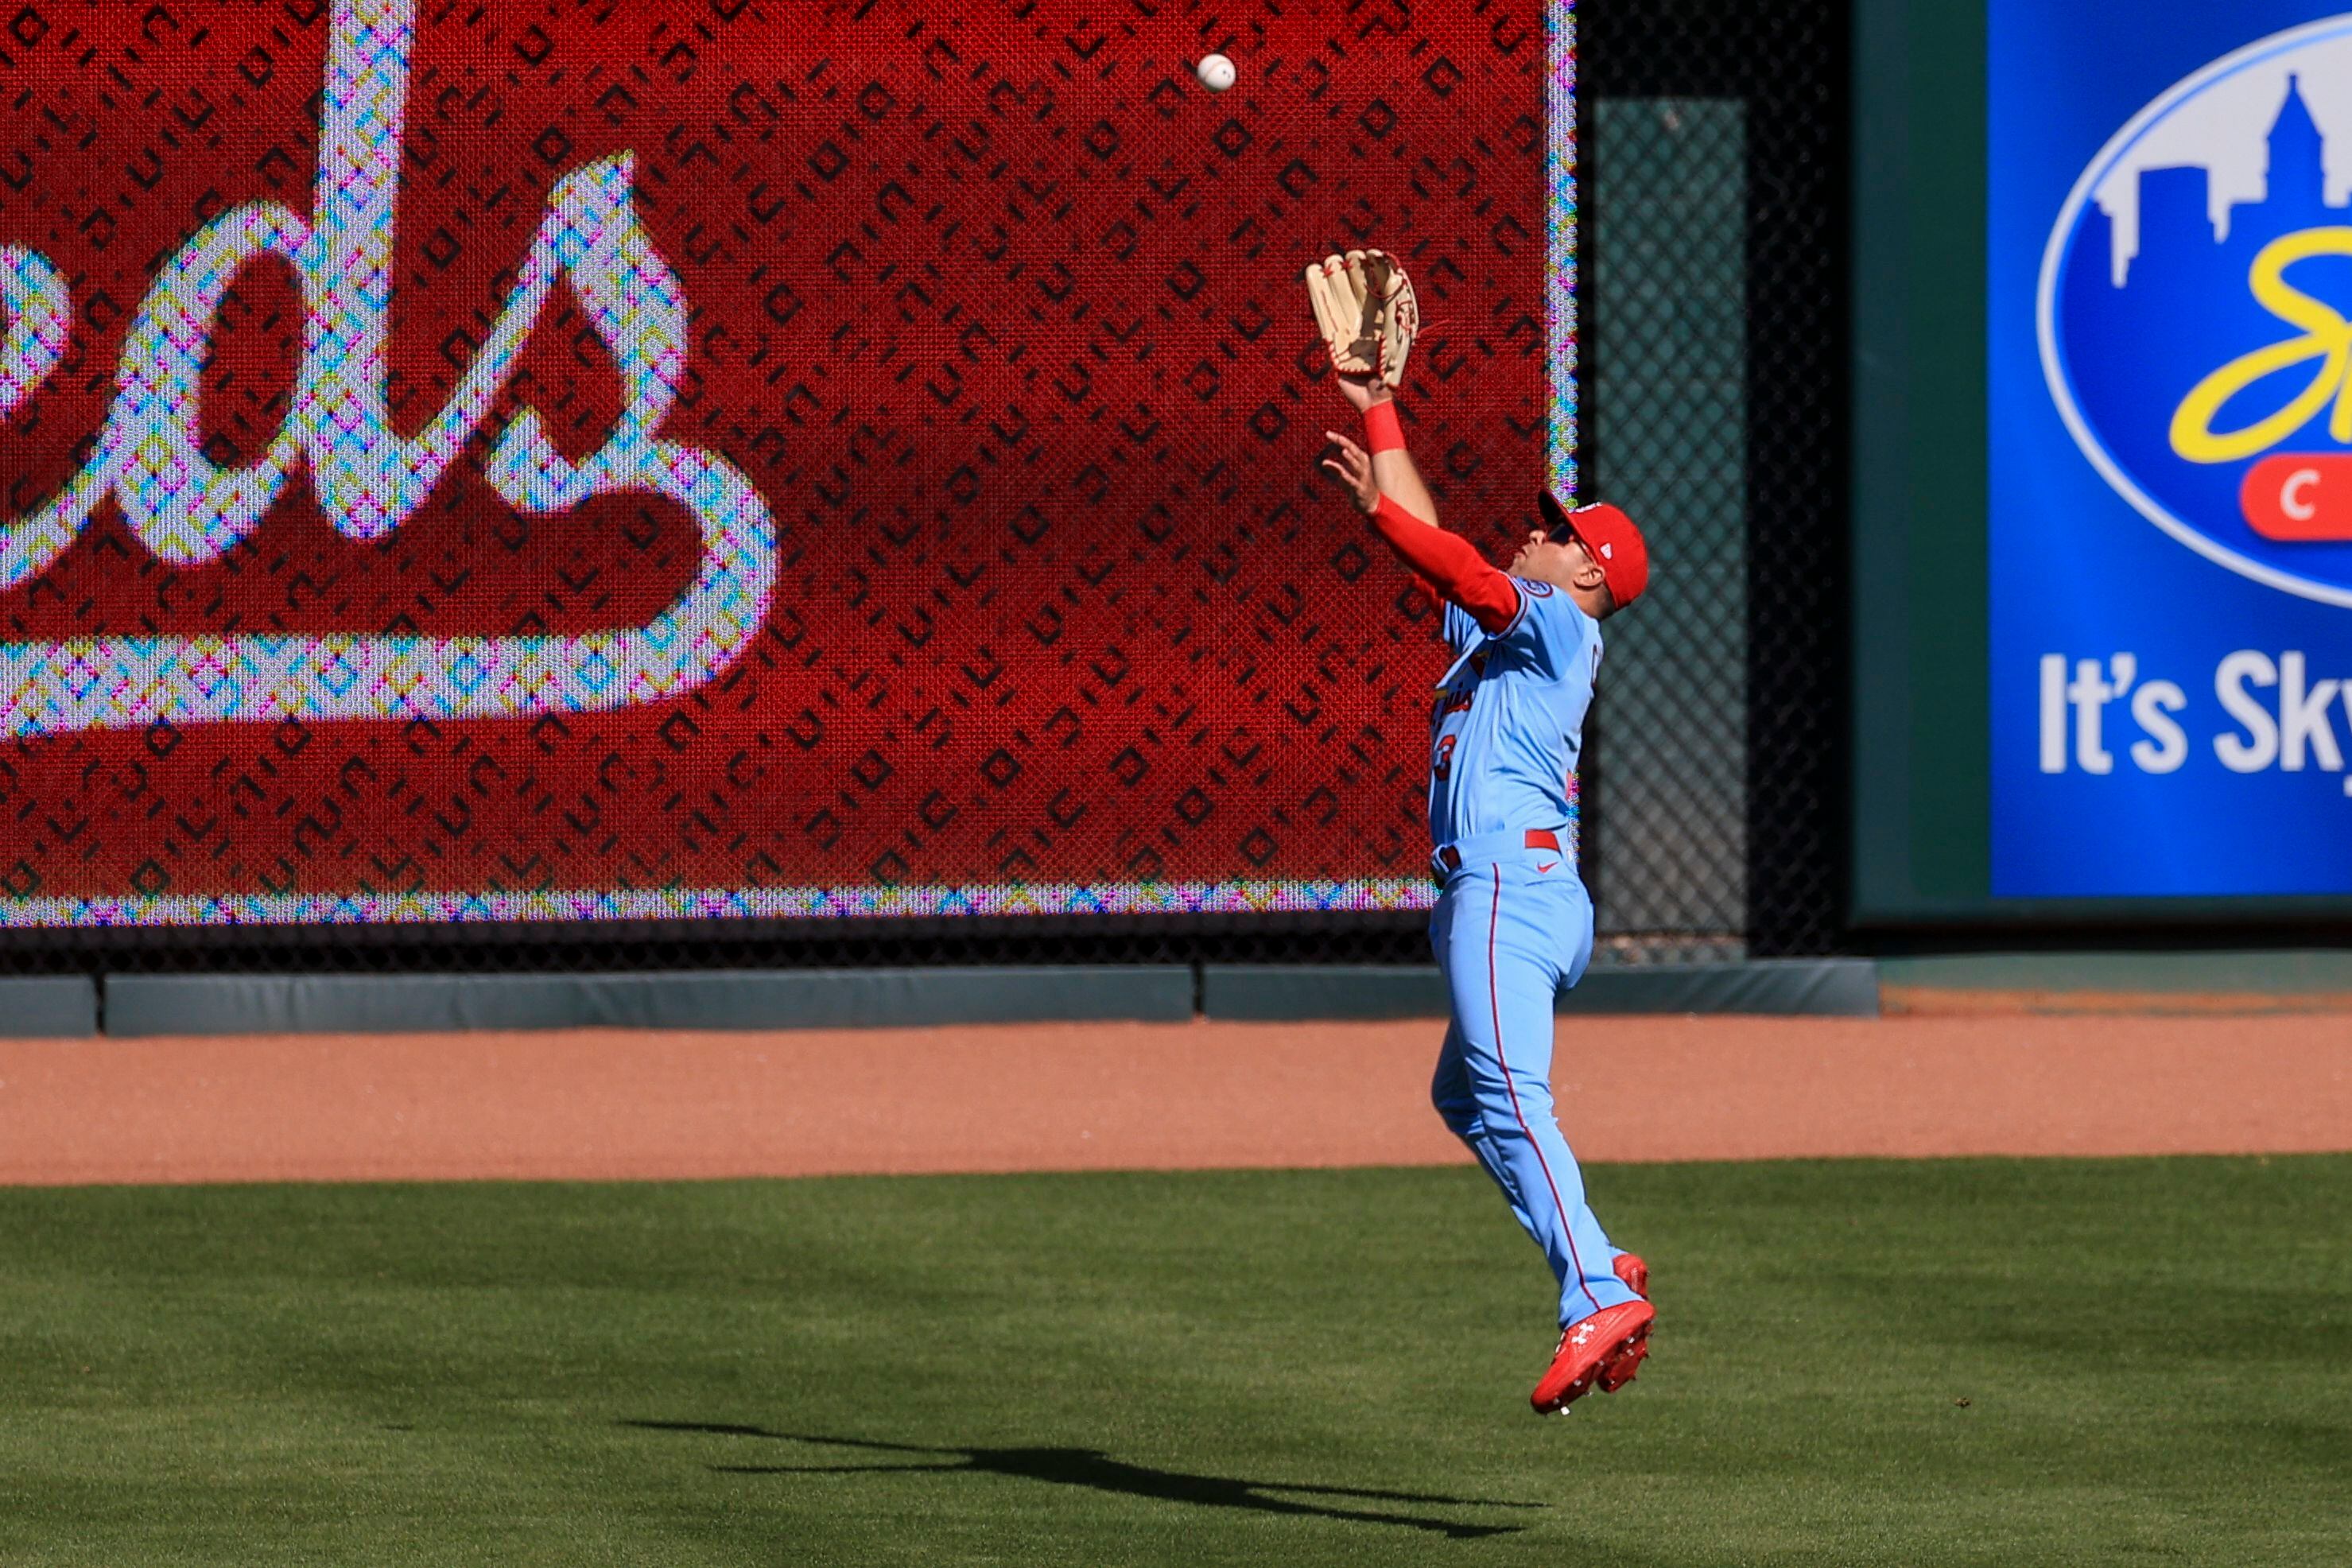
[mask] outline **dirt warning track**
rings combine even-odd
[[[39,1184],[373,1179],[625,1179],[883,1173],[1433,1163],[1465,1158],[1427,1106],[1426,1084],[1442,1024],[1411,1021],[1368,1024],[1036,1025],[914,1030],[674,1033],[594,1032],[0,1042],[0,1183]],[[2314,1015],[2265,1017],[1591,1018],[1561,1021],[1555,1079],[1564,1127],[1580,1157],[1598,1162],[1824,1156],[2297,1152],[2352,1149],[2352,1017]]]

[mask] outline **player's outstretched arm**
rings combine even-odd
[[[1470,543],[1411,513],[1375,475],[1376,456],[1341,433],[1326,431],[1339,451],[1321,465],[1346,483],[1359,510],[1370,515],[1375,529],[1418,575],[1444,598],[1461,606],[1488,633],[1500,633],[1511,625],[1519,612],[1519,594],[1508,577],[1487,563]]]
[[[1337,375],[1343,395],[1365,419],[1375,478],[1381,492],[1393,497],[1407,511],[1434,526],[1442,526],[1435,502],[1403,441],[1392,391],[1378,378],[1343,374]]]

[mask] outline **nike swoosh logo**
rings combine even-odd
[[[1547,873],[1555,868],[1559,863],[1556,861],[1549,863],[1538,865],[1536,868],[1539,873]]]

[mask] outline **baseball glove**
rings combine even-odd
[[[1391,388],[1398,385],[1421,322],[1416,292],[1402,266],[1393,258],[1380,250],[1351,250],[1343,255],[1332,255],[1305,269],[1305,279],[1319,330],[1327,344],[1334,369],[1344,375],[1377,375]]]

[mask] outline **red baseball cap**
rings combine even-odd
[[[1567,510],[1549,493],[1539,493],[1539,507],[1554,537],[1564,531],[1579,540],[1600,566],[1615,607],[1622,609],[1633,603],[1646,588],[1649,574],[1646,542],[1638,528],[1619,508],[1604,503]]]

